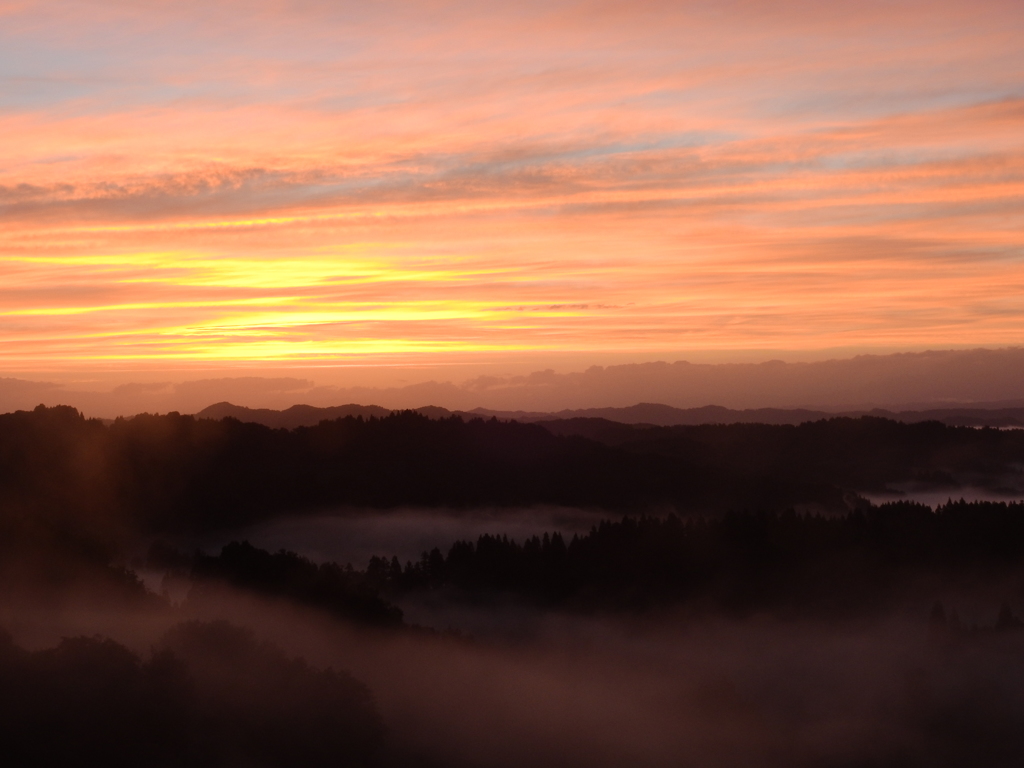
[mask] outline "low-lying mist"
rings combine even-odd
[[[808,766],[1012,766],[1024,759],[1023,575],[1017,569],[934,583],[852,610],[802,616],[773,609],[740,611],[688,601],[642,610],[603,610],[541,605],[510,593],[469,593],[445,586],[417,589],[400,596],[404,624],[372,624],[325,608],[324,581],[306,584],[279,567],[309,562],[234,545],[224,550],[251,554],[236,563],[278,564],[237,583],[183,577],[192,584],[177,603],[146,592],[127,572],[112,572],[107,583],[77,579],[49,600],[17,599],[12,589],[0,599],[0,624],[11,636],[0,644],[0,734],[26,765],[59,765],[123,745],[114,765],[336,765],[509,767],[514,766]],[[441,532],[488,530],[498,519],[485,513],[440,522]],[[423,536],[425,511],[406,510],[393,518]],[[561,510],[540,510],[532,523],[587,519]],[[359,572],[307,564],[311,572],[356,579]],[[410,540],[399,523],[392,540],[376,539],[381,545]],[[76,749],[50,745],[47,735],[57,733]],[[345,538],[351,528],[313,528]],[[526,532],[531,511],[519,510]],[[273,593],[271,577],[287,582]],[[924,599],[939,593],[944,605]],[[223,555],[195,562],[219,563]]]
[[[485,508],[452,509],[402,508],[391,510],[354,509],[327,511],[317,514],[282,517],[249,527],[220,533],[201,540],[199,545],[215,549],[232,540],[248,540],[255,546],[272,551],[284,549],[298,553],[318,562],[350,563],[363,568],[372,556],[396,556],[403,562],[419,558],[421,553],[456,540],[475,540],[483,534],[505,535],[520,541],[550,531],[561,531],[565,536],[588,531],[605,516],[596,511],[554,507],[508,508]]]
[[[288,603],[225,590],[182,605],[121,615],[68,611],[2,616],[17,644],[36,650],[56,645],[62,636],[104,634],[151,666],[168,650],[184,657],[192,690],[212,701],[225,674],[216,654],[245,652],[311,684],[328,667],[368,687],[372,709],[359,716],[373,723],[376,711],[388,732],[377,749],[361,746],[381,765],[514,766],[851,766],[855,765],[988,766],[1019,764],[1024,749],[1024,632],[956,629],[916,612],[894,612],[857,621],[786,621],[766,616],[737,619],[669,612],[653,616],[584,616],[509,607],[509,614],[527,630],[483,639],[422,630],[382,631],[357,626]],[[359,764],[350,752],[309,758],[310,750],[289,756],[268,752],[250,764],[292,765],[301,753],[313,764]],[[280,704],[251,702],[240,709],[234,735]],[[280,696],[273,684],[251,683],[248,696]],[[338,739],[307,724],[302,731],[306,739]],[[296,658],[307,672],[288,672],[288,659]],[[187,649],[171,640],[198,634]],[[330,728],[330,713],[320,713],[322,728]],[[497,626],[502,612],[491,606]]]

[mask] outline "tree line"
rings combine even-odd
[[[717,517],[634,517],[602,522],[587,534],[566,540],[556,532],[518,542],[504,536],[484,535],[474,541],[456,541],[444,554],[438,547],[401,567],[395,558],[376,557],[369,564],[366,578],[386,595],[447,588],[467,594],[511,594],[542,605],[595,609],[633,610],[686,602],[734,611],[774,610],[808,614],[876,609],[904,596],[900,591],[923,580],[927,589],[938,590],[966,579],[995,581],[1008,574],[1020,575],[1024,562],[1024,503],[956,501],[933,510],[921,504],[899,502],[867,507],[840,517],[792,512],[733,512]]]
[[[176,414],[142,415],[109,423],[84,418],[71,407],[40,408],[0,416],[0,526],[29,521],[43,528],[58,527],[69,536],[97,540],[130,532],[177,532],[222,529],[297,510],[334,505],[370,507],[516,505],[551,504],[629,512],[661,508],[704,512],[746,508],[771,510],[810,505],[840,513],[851,506],[851,492],[883,489],[892,482],[915,481],[950,487],[961,481],[988,484],[1019,481],[1024,454],[1024,433],[948,427],[938,423],[904,424],[879,418],[833,419],[799,425],[712,425],[647,429],[586,418],[541,425],[457,417],[434,419],[410,411],[379,418],[345,417],[287,431],[227,418],[217,421]]]
[[[213,768],[242,765],[279,766],[376,766],[387,735],[367,688],[345,672],[315,668],[272,645],[258,642],[250,631],[224,622],[188,622],[174,627],[161,638],[151,657],[144,659],[109,638],[68,637],[53,648],[31,652],[18,647],[7,633],[0,631],[0,750],[5,764],[27,768],[54,768],[77,764],[152,768],[188,765]]]
[[[189,568],[195,596],[219,584],[289,599],[376,626],[400,626],[402,614],[392,603],[423,592],[444,590],[447,598],[492,601],[512,597],[543,607],[568,610],[641,611],[677,605],[736,613],[766,611],[789,615],[837,615],[880,610],[908,597],[908,589],[929,601],[950,586],[969,582],[997,584],[1024,575],[1024,504],[957,501],[937,508],[900,501],[833,517],[787,512],[735,512],[716,517],[642,516],[602,522],[586,534],[566,539],[555,531],[518,542],[500,534],[453,542],[446,552],[437,547],[404,564],[395,556],[373,556],[364,571],[331,563],[318,565],[294,553],[262,551],[245,542],[231,542],[217,556],[196,554]],[[163,561],[151,555],[150,566]]]

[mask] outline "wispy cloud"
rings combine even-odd
[[[305,361],[506,350],[663,352],[682,349],[871,347],[1020,343],[1024,320],[1024,54],[1014,34],[1024,16],[1019,2],[819,4],[815,3],[326,3],[0,3],[0,330],[0,364],[28,370],[109,360]]]

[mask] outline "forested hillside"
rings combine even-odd
[[[955,491],[962,482],[1009,490],[1020,482],[1024,451],[1024,431],[948,427],[934,422],[907,424],[869,417],[811,422],[799,426],[739,425],[645,428],[598,420],[570,420],[533,424],[453,417],[435,420],[410,411],[379,418],[346,417],[288,431],[229,419],[217,421],[174,414],[120,419],[108,425],[84,418],[74,409],[59,407],[0,415],[0,512],[6,525],[51,526],[80,537],[115,536],[126,531],[165,532],[226,528],[304,509],[346,505],[370,507],[556,504],[628,512],[665,511],[713,513],[744,509],[779,511],[792,506],[839,513],[857,507],[856,492],[883,491],[894,483],[917,483]]]

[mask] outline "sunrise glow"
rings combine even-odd
[[[199,3],[0,2],[0,362],[9,369],[62,369],[106,361],[319,362],[527,352],[627,352],[650,357],[679,350],[855,347],[920,348],[1024,344],[1024,6],[1018,2],[673,3]]]

